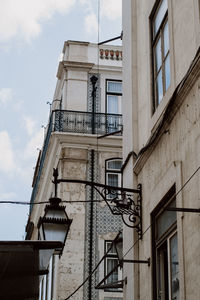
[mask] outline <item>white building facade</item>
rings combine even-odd
[[[59,178],[90,181],[117,186],[121,184],[122,146],[122,117],[121,112],[122,90],[122,50],[120,46],[100,46],[84,42],[67,41],[64,45],[63,52],[63,58],[59,65],[57,75],[58,80],[53,100],[43,148],[38,160],[33,182],[33,189],[31,201],[32,205],[27,226],[27,239],[38,239],[38,220],[44,213],[45,204],[41,205],[34,205],[35,203],[48,200],[54,193],[52,181],[53,168],[58,168]],[[53,256],[49,266],[49,274],[41,279],[40,300],[52,299],[64,300],[78,288],[92,271],[122,226],[120,216],[113,217],[109,209],[96,191],[77,183],[59,183],[58,195],[65,203],[67,213],[70,219],[73,219],[62,256]],[[122,300],[122,290],[116,289],[95,290],[95,286],[113,267],[116,263],[116,254],[114,250],[103,263],[95,274],[76,293],[72,298],[78,300],[97,300]],[[115,272],[114,276],[116,280],[120,279],[120,272]]]
[[[200,237],[199,233],[200,225],[199,209],[200,205],[200,191],[199,187],[200,177],[200,102],[200,2],[196,0],[189,1],[185,0],[128,0],[123,2],[123,116],[124,122],[123,145],[123,182],[125,187],[136,188],[138,184],[142,184],[142,204],[141,213],[142,237],[140,238],[137,232],[125,226],[123,231],[124,249],[124,259],[146,260],[150,258],[150,265],[139,263],[125,263],[123,269],[124,289],[124,300],[194,300],[200,298]],[[171,210],[176,207],[179,211]]]

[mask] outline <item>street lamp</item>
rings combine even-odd
[[[72,222],[72,219],[69,219],[65,210],[65,206],[63,206],[59,205],[61,201],[61,199],[57,197],[53,197],[49,199],[50,203],[49,205],[46,205],[45,209],[45,213],[43,217],[40,217],[38,224],[39,233],[40,237],[41,240],[52,241],[58,241],[62,242],[63,246],[62,248],[56,249],[61,254],[69,231],[70,226]]]

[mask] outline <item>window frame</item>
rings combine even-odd
[[[112,161],[121,161],[121,165],[123,162],[122,158],[116,157],[112,158],[110,158],[105,160],[105,185],[108,185],[108,174],[117,174],[118,176],[118,187],[122,186],[122,174],[121,169],[109,169],[108,167],[108,163]],[[110,194],[110,198],[108,194],[107,198],[109,199],[113,199],[112,198]]]
[[[163,206],[167,206],[171,204],[175,199],[176,204],[175,189],[175,184],[169,191],[154,210],[151,215],[152,223],[152,263],[153,261],[152,268],[152,277],[153,295],[153,299],[158,300],[158,280],[164,280],[164,285],[167,286],[166,296],[168,296],[166,300],[171,299],[171,281],[172,275],[171,268],[169,260],[167,260],[167,264],[164,268],[165,271],[167,265],[167,272],[165,272],[165,276],[158,277],[159,271],[159,261],[158,256],[159,250],[161,254],[162,247],[164,250],[164,246],[167,250],[167,256],[171,257],[170,246],[170,241],[176,234],[178,240],[177,221],[177,213],[176,218],[169,226],[161,235],[162,236],[157,237],[157,221],[164,211]],[[178,247],[177,250],[178,252]],[[180,277],[179,280],[180,282]]]
[[[53,254],[50,259],[48,267],[48,274],[42,275],[43,279],[42,277],[39,287],[39,300],[52,300],[54,296],[55,275],[55,273],[56,255],[57,254]]]
[[[118,264],[118,260],[117,251],[116,253],[112,252],[108,252],[104,260],[104,279],[110,271],[107,270],[107,261],[110,259],[116,260]],[[107,292],[122,293],[123,291],[123,289],[119,288],[105,288],[104,291]],[[110,242],[111,245],[113,241],[111,240],[105,240],[104,243],[104,253],[105,255],[110,246],[107,247],[107,246]],[[117,271],[118,273],[118,280],[122,280],[122,269],[121,271],[118,267]]]
[[[162,3],[165,0],[157,0],[150,15],[150,38],[151,57],[152,89],[152,113],[153,115],[160,104],[169,88],[170,87],[172,78],[171,77],[171,65],[169,60],[169,67],[170,80],[168,88],[166,90],[166,83],[165,68],[166,64],[165,63],[168,57],[170,61],[171,60],[170,41],[170,36],[169,31],[170,33],[168,13],[169,9],[169,4],[168,0],[166,0],[167,2],[167,9],[164,15],[156,33],[154,37],[154,30],[155,20],[160,7],[161,7]],[[161,65],[157,72],[156,68],[156,45],[158,42],[161,37]],[[163,93],[162,98],[159,103],[159,98],[157,94],[157,79],[160,72],[161,72],[162,80],[162,91]],[[165,56],[164,51],[164,32],[165,26],[168,22],[168,38],[169,48]]]
[[[113,92],[109,92],[108,89],[108,82],[120,82],[122,85],[122,80],[118,79],[120,80],[116,79],[106,79],[105,86],[105,110],[106,114],[110,114],[108,112],[108,96],[111,95],[116,96],[120,96],[122,99],[122,94],[124,93],[120,92],[121,93]],[[119,112],[115,115],[121,115],[121,111],[119,114]],[[121,104],[121,110],[122,108],[122,102]]]

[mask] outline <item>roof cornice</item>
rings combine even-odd
[[[88,71],[94,66],[94,63],[81,62],[71,61],[63,61],[59,62],[59,64],[57,74],[58,79],[60,79],[62,74],[63,70],[68,69],[76,69]]]

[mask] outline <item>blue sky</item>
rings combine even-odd
[[[49,109],[47,102],[52,100],[56,82],[56,74],[60,55],[65,40],[78,40],[92,42],[98,42],[98,0],[0,0],[0,65],[1,69],[0,76],[0,201],[30,201],[32,177],[38,153],[37,149],[41,149],[43,141],[44,131],[41,125],[46,125]],[[28,216],[28,206],[0,204],[0,240],[20,240],[24,238],[25,226]],[[99,37],[100,41],[120,35],[121,31],[121,0],[99,0],[100,14],[100,32]]]

